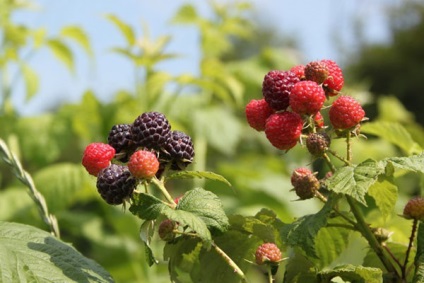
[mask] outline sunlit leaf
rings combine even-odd
[[[49,48],[58,59],[63,63],[64,63],[67,68],[72,72],[74,72],[74,59],[73,54],[69,47],[60,40],[58,39],[50,39],[47,41],[47,45]]]
[[[415,154],[421,152],[422,148],[414,141],[409,133],[400,123],[390,122],[384,122],[375,122],[365,123],[361,128],[362,133],[375,135],[387,140],[392,143],[400,147],[405,153],[410,154]]]
[[[204,178],[210,180],[223,182],[229,186],[231,186],[231,185],[228,180],[227,180],[221,175],[208,171],[179,171],[181,172],[174,173],[166,177],[166,180],[175,179],[185,179],[200,178]]]
[[[216,195],[209,191],[200,188],[196,188],[189,191],[183,195],[180,199],[176,208],[177,211],[180,210],[186,211],[192,213],[202,219],[208,228],[212,230],[216,230],[222,232],[226,231],[229,225],[227,217],[224,210],[220,199]]]
[[[328,283],[333,282],[332,279],[336,277],[339,277],[346,281],[354,283],[383,283],[382,269],[367,267],[360,266],[356,266],[348,264],[348,265],[337,266],[335,269],[322,271],[318,274],[321,283]]]
[[[125,38],[129,46],[133,46],[135,44],[136,40],[136,38],[133,30],[131,26],[125,23],[116,16],[111,14],[107,15],[106,14],[106,19],[107,19],[111,22],[119,29],[121,33]]]
[[[383,217],[388,217],[392,213],[398,197],[398,188],[394,183],[391,177],[387,177],[379,176],[378,181],[376,182],[369,188],[368,193],[375,201],[377,206],[379,209]]]
[[[198,19],[197,13],[195,8],[193,5],[189,4],[184,4],[186,5],[181,6],[172,20],[175,23],[192,23],[196,20]]]
[[[26,99],[28,100],[34,96],[38,91],[39,87],[39,78],[37,74],[30,66],[26,64],[22,64],[21,67],[22,74],[24,79],[26,91]]]
[[[326,184],[329,190],[351,196],[358,201],[365,205],[366,203],[364,198],[370,186],[376,182],[379,175],[384,173],[384,167],[380,164],[373,160],[369,159],[356,166],[347,166],[343,167],[336,171],[334,175],[330,178],[326,180]]]
[[[91,46],[89,38],[83,29],[77,26],[66,26],[61,29],[60,34],[65,37],[67,37],[73,40],[81,46],[85,50],[88,55],[92,56],[94,55]]]
[[[113,282],[113,280],[108,272],[92,260],[86,258],[73,248],[46,232],[30,226],[20,224],[4,222],[0,222],[0,256],[1,266],[0,271],[2,282]]]

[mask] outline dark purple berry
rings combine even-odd
[[[180,131],[171,131],[171,137],[168,142],[164,145],[163,149],[160,155],[160,159],[166,163],[171,163],[171,169],[176,170],[181,170],[185,169],[188,165],[192,163],[195,153],[193,144],[190,136]]]
[[[168,121],[165,116],[161,113],[157,112],[146,112],[137,117],[134,122],[131,128],[132,139],[135,144],[140,147],[145,147],[149,149],[153,149],[158,150],[164,146],[167,143],[171,136],[171,127]]]
[[[109,133],[108,138],[108,144],[112,146],[116,150],[115,158],[120,161],[127,162],[132,153],[135,151],[136,147],[132,140],[131,129],[131,124],[118,124],[113,126]]]
[[[123,203],[125,199],[131,196],[136,186],[136,180],[132,177],[130,172],[126,166],[119,165],[115,164],[111,164],[109,167],[102,169],[99,173],[97,177],[97,189],[103,199],[109,204],[114,205],[118,205]]]

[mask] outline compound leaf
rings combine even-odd
[[[0,222],[0,278],[2,278],[2,282],[106,282],[113,282],[113,280],[108,272],[95,262],[85,257],[72,247],[68,245],[46,232],[34,227],[21,224],[6,222]]]

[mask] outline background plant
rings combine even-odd
[[[80,102],[61,106],[49,113],[28,117],[20,117],[11,105],[2,100],[5,111],[0,117],[0,135],[17,155],[33,178],[36,186],[45,197],[49,209],[58,219],[63,241],[70,242],[85,255],[96,260],[119,282],[144,281],[169,282],[165,264],[161,263],[149,269],[145,263],[144,248],[134,228],[141,223],[128,213],[123,213],[120,208],[112,209],[100,200],[95,191],[95,181],[84,172],[79,163],[84,146],[91,141],[104,141],[105,135],[113,124],[131,120],[135,114],[148,109],[143,102],[145,91],[149,88],[149,105],[167,114],[175,128],[184,130],[194,137],[199,159],[195,161],[196,170],[206,169],[224,175],[236,190],[236,198],[226,185],[211,181],[205,182],[222,200],[227,214],[253,215],[265,206],[274,211],[282,221],[289,223],[306,213],[316,213],[321,205],[318,201],[296,202],[283,190],[290,187],[290,174],[293,169],[312,162],[304,150],[296,149],[283,156],[265,142],[263,137],[249,129],[244,120],[243,107],[250,99],[258,96],[263,75],[270,69],[287,69],[300,61],[289,51],[266,47],[246,57],[235,59],[228,58],[233,48],[228,42],[215,53],[205,48],[202,74],[174,77],[159,70],[155,63],[172,58],[160,48],[149,53],[153,58],[139,64],[124,50],[129,49],[136,55],[143,54],[143,48],[134,43],[127,46],[110,47],[132,61],[137,75],[137,86],[118,91],[110,102],[101,102],[93,91],[87,91]],[[368,129],[368,141],[355,141],[353,162],[359,163],[367,158],[379,160],[395,156],[408,156],[424,145],[422,130],[396,98],[387,97],[372,101],[372,96],[359,85],[349,84],[352,88],[345,90],[377,110],[377,115]],[[183,6],[174,21],[197,26],[202,37],[234,38],[240,36],[249,41],[257,40],[242,12],[234,7],[216,7],[216,20],[205,19],[191,5]],[[47,229],[25,189],[10,173],[10,168],[1,164],[0,216],[2,220],[24,223]],[[371,204],[363,209],[372,225],[382,227],[395,232],[391,240],[406,243],[410,225],[400,218],[389,216],[384,220]],[[399,187],[399,199],[394,208],[398,215],[411,195],[421,194],[421,175],[401,172],[393,182]],[[342,263],[346,257],[359,264],[365,256],[356,252],[363,249],[363,242],[353,239],[336,260]],[[175,192],[182,192],[192,181],[177,181],[171,186]],[[3,1],[12,14],[18,7],[14,1]],[[158,39],[156,45],[164,47],[168,39]],[[21,80],[9,85],[11,95]],[[63,51],[62,57],[69,60],[72,48],[67,52]],[[343,142],[334,142],[335,151],[344,146]],[[316,171],[323,165],[318,161],[312,164]],[[136,42],[147,34],[137,35],[132,31]],[[257,214],[256,218],[268,217],[266,212]],[[151,72],[148,77],[144,75],[147,64]],[[18,77],[23,79],[23,72],[17,68]],[[4,21],[13,26],[13,21],[6,17]],[[15,28],[15,35],[22,36],[19,32],[22,28]],[[108,16],[109,21],[118,26],[117,21]],[[15,64],[12,59],[7,59],[8,64]],[[32,39],[24,42],[31,46]],[[8,69],[9,76],[15,73]]]

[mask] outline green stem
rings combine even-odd
[[[244,273],[236,263],[222,250],[214,243],[212,243],[212,246],[215,250],[228,264],[233,270],[240,278],[243,282],[248,282],[246,277]]]
[[[169,203],[171,206],[171,207],[175,208],[176,206],[176,204],[174,200],[165,187],[163,181],[158,180],[156,177],[154,177],[151,179],[153,183],[157,186],[165,198]]]
[[[350,219],[345,215],[339,211],[336,207],[332,207],[333,211],[338,215],[344,219],[353,226],[348,226],[351,227],[356,227],[356,223]],[[324,203],[328,202],[327,201],[327,198],[324,196],[318,191],[316,191],[315,194],[316,197]]]
[[[407,249],[404,263],[401,269],[402,273],[402,279],[405,280],[406,280],[407,272],[406,273],[409,257],[412,247],[414,241],[415,235],[418,225],[418,220],[416,219],[414,219],[411,233],[409,241],[409,244]]]
[[[9,149],[4,141],[0,139],[0,154],[2,158],[12,169],[15,175],[22,183],[28,187],[30,196],[38,207],[40,216],[43,220],[48,226],[52,235],[57,236],[55,237],[60,238],[60,233],[59,228],[56,217],[52,214],[49,213],[47,205],[45,200],[43,196],[36,188],[32,178],[28,172],[23,169],[22,165],[16,156]]]
[[[353,198],[349,196],[346,196],[348,202],[352,212],[357,222],[356,227],[357,229],[368,242],[371,247],[377,255],[384,266],[389,273],[395,274],[397,278],[399,278],[399,274],[397,270],[390,260],[387,257],[384,253],[384,250],[372,232],[365,220],[357,204]]]
[[[350,163],[349,159],[344,158],[341,156],[336,152],[328,148],[327,151],[331,153],[332,155],[340,160],[345,163],[345,165],[349,166],[351,165],[351,161]]]
[[[334,165],[331,161],[327,153],[324,153],[323,156],[324,159],[330,168],[331,172],[334,173],[337,171],[336,167]],[[329,149],[326,150],[329,151]]]
[[[351,141],[350,137],[351,137],[349,130],[347,133],[346,139],[347,149],[347,153],[346,158],[349,163],[351,163],[352,157]]]
[[[268,283],[273,283],[274,280],[273,279],[271,268],[271,265],[269,264],[268,263],[267,267]]]

